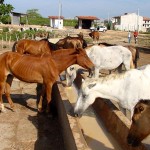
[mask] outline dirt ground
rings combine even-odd
[[[104,33],[99,34],[101,35],[100,38],[100,42],[104,42],[112,44],[123,45],[129,45],[127,35],[128,37],[128,32],[122,31],[115,31],[111,30]],[[131,36],[131,41],[130,45],[132,45],[138,47],[143,47],[150,48],[150,36],[149,34],[145,34],[139,33],[138,38],[137,44],[135,44],[134,38],[132,33]]]
[[[7,102],[5,100],[6,112],[4,113],[0,113],[0,150],[63,150],[63,140],[61,134],[59,123],[57,118],[48,118],[44,115],[41,115],[37,114],[36,97],[36,84],[29,84],[21,82],[16,79],[13,81],[12,92],[11,98],[12,97],[15,104],[15,112],[12,111],[9,106]],[[113,44],[117,44],[124,45],[128,44],[127,39],[127,34],[126,32],[116,31],[108,31],[105,33],[101,33],[101,35],[100,42],[104,42]],[[140,52],[140,58],[138,62],[138,66],[141,66],[150,63],[150,53],[148,54],[149,53]],[[7,45],[6,48],[2,48],[1,44],[0,46],[0,53],[2,53],[6,51],[10,51],[12,46],[13,42],[9,43],[3,43]],[[136,46],[148,47],[146,42],[144,45],[143,43],[139,41],[140,42],[136,45],[135,45],[133,40],[132,38],[131,43],[131,44]],[[85,33],[88,34],[87,30]],[[146,38],[145,42],[146,40],[147,42],[147,36]]]
[[[11,110],[9,105],[5,99],[4,103],[5,101],[6,112],[0,114],[0,150],[56,150],[63,150],[63,142],[61,134],[59,122],[57,117],[53,118],[49,118],[44,114],[38,114],[37,111],[37,107],[36,84],[30,84],[22,82],[16,79],[14,79],[12,87],[11,96],[15,105],[15,107],[14,111]]]

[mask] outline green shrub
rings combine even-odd
[[[3,27],[3,32],[8,32],[9,30],[9,28],[7,27]]]
[[[31,25],[41,25],[41,26],[45,25],[49,26],[50,23],[49,18],[44,18],[40,17],[36,18],[32,18],[28,17],[28,24]],[[26,19],[27,18],[23,17],[21,19],[21,24],[26,24]]]
[[[49,37],[54,37],[55,32],[47,32],[44,30],[40,30],[36,31],[32,30],[28,30],[20,32],[21,31],[12,30],[14,31],[8,32],[1,32],[0,35],[0,40],[9,41],[9,40],[14,41],[19,40],[24,38],[28,38],[30,39],[34,38],[34,37],[42,34],[43,35],[47,35],[47,33],[49,33]]]
[[[65,27],[66,26],[70,26],[75,27],[77,23],[77,20],[73,19],[64,19],[64,23],[63,21]]]

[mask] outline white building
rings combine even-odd
[[[128,30],[132,31],[136,30],[145,32],[146,31],[146,27],[142,24],[144,24],[143,16],[140,16],[135,13],[125,13],[124,15],[113,17],[112,22],[114,26],[114,27],[117,31],[118,30],[130,31]]]
[[[63,29],[63,21],[64,17],[62,16],[58,17],[60,16],[49,16],[50,22],[50,27],[61,29]]]
[[[146,27],[144,28],[149,29],[150,27],[150,18],[146,17],[143,17],[143,27]]]

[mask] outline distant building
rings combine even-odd
[[[28,24],[27,14],[19,13],[15,12],[11,12],[11,24],[14,25],[20,25],[21,23],[21,17],[26,17],[26,24]]]
[[[112,23],[115,29],[119,30],[130,31],[128,30],[132,31],[136,30],[145,32],[146,31],[149,26],[150,28],[150,17],[149,19],[145,17],[138,15],[135,13],[125,13],[124,15],[118,16],[112,18]]]
[[[61,29],[63,29],[63,21],[64,17],[62,16],[58,17],[60,16],[49,16],[50,22],[50,27]]]
[[[146,27],[144,28],[149,29],[150,27],[150,18],[146,17],[143,17],[143,27]]]
[[[81,29],[89,29],[92,25],[95,20],[99,20],[100,19],[94,16],[76,16],[78,19],[78,28]]]

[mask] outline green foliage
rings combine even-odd
[[[111,22],[108,22],[106,26],[109,31],[111,28]]]
[[[0,22],[4,23],[8,23],[9,17],[10,12],[15,8],[11,5],[9,4],[0,4]]]
[[[77,23],[77,20],[73,19],[74,20],[70,19],[71,20],[67,19],[64,19],[64,26],[71,26],[75,27]]]
[[[150,34],[150,28],[148,29],[147,30],[147,34]]]
[[[4,2],[4,0],[0,0],[0,4],[3,4]]]
[[[38,9],[29,9],[31,10],[27,10],[27,12],[26,12],[28,16],[28,18],[36,18],[34,19],[38,18],[42,18],[42,16],[38,13]]]
[[[28,18],[28,24],[31,25],[49,25],[50,23],[49,19],[48,18],[44,18],[40,17],[42,18]],[[26,23],[26,19],[27,18],[23,17],[21,19],[21,24],[25,24]]]
[[[50,19],[49,18],[45,18],[39,17],[41,18],[28,17],[28,24],[31,25],[43,25],[41,26],[45,25],[49,26],[50,24]],[[76,23],[77,25],[77,20],[73,19],[75,20],[69,19],[71,20],[67,19],[65,20],[64,18],[64,26],[70,26],[75,27]],[[26,19],[27,18],[23,17],[21,19],[21,24],[25,24],[26,23]]]
[[[40,35],[44,35],[45,33],[45,36],[47,32],[44,30],[40,30],[36,31],[34,30],[30,30],[22,31],[22,32],[15,30],[10,31],[12,32],[8,32],[8,28],[6,27],[7,28],[3,28],[3,32],[0,32],[0,40],[9,41],[7,40],[15,41],[25,38],[32,39],[36,36]],[[54,34],[54,32],[49,32],[49,36],[52,37],[54,37],[55,32]]]
[[[28,21],[29,25],[49,25],[50,23],[48,22],[50,22],[48,18],[28,18]]]
[[[28,24],[31,25],[49,25],[49,19],[48,18],[44,18],[38,13],[38,9],[30,9],[32,10],[27,10],[27,13],[26,11],[28,18]],[[26,22],[26,17],[22,17],[21,20],[21,24],[25,24]]]
[[[4,27],[3,30],[3,32],[8,32],[9,30],[9,28],[8,27]]]

